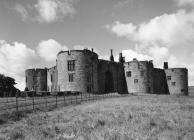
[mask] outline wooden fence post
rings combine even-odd
[[[81,93],[81,103],[82,101],[82,91]]]
[[[64,95],[64,107],[65,105],[65,92],[63,93]]]
[[[34,109],[34,93],[36,92],[33,91],[32,99],[33,105],[33,111]]]
[[[73,97],[71,94],[71,105],[73,101],[72,97]]]
[[[56,108],[58,103],[57,102],[57,95],[58,95],[56,91]]]
[[[77,103],[77,92],[76,94],[76,105]]]
[[[16,92],[16,112],[18,112],[18,96]]]
[[[47,95],[45,96],[46,100],[46,109],[47,107],[47,100],[48,96]]]

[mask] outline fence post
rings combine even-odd
[[[45,96],[46,100],[46,109],[47,107],[47,100],[48,96],[47,95]]]
[[[73,102],[73,96],[71,94],[71,105]]]
[[[33,105],[33,111],[34,109],[34,93],[36,92],[33,91],[32,99]]]
[[[7,104],[8,102],[8,94],[6,94],[7,100]]]
[[[81,103],[82,101],[82,91],[81,93]]]
[[[64,96],[63,94],[64,98],[64,107],[65,105],[65,92],[63,92]]]
[[[56,108],[57,106],[57,95],[58,95],[56,91]]]
[[[18,112],[18,95],[16,91],[16,112]]]
[[[77,92],[76,94],[76,105],[77,103]]]
[[[27,95],[26,94],[28,93],[23,92],[23,93],[25,97],[25,104],[27,105],[27,100],[26,101]],[[25,105],[25,109],[27,109],[27,106],[26,106]]]

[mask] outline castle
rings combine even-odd
[[[164,69],[154,68],[152,61],[139,61],[135,58],[129,62],[125,62],[125,59],[122,55],[122,53],[119,54],[119,62],[115,62],[113,54],[111,49],[110,60],[99,59],[97,54],[92,50],[85,49],[83,50],[76,50],[62,51],[57,54],[56,66],[48,69],[28,69],[25,71],[26,77],[26,87],[28,90],[43,91],[47,91],[54,92],[52,91],[71,92],[94,93],[100,94],[112,92],[124,93],[145,94],[175,94],[188,95],[188,70],[185,68],[168,68],[168,63],[164,61]]]

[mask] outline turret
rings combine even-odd
[[[110,61],[113,61],[114,62],[113,50],[111,48],[111,52]]]

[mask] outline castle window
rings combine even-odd
[[[88,82],[92,82],[92,75],[90,74],[87,76],[87,80]]]
[[[87,85],[87,91],[89,94],[92,90],[92,88],[90,84],[88,87]]]
[[[51,82],[53,82],[53,76],[51,74]]]
[[[171,85],[174,86],[176,85],[176,82],[172,82]]]
[[[73,74],[69,74],[69,82],[73,82],[74,80],[74,75]]]
[[[131,71],[127,71],[126,73],[127,77],[131,77]]]
[[[134,79],[134,83],[138,83],[138,79]]]
[[[171,76],[167,76],[167,80],[171,80]]]
[[[141,75],[143,78],[144,74],[144,71],[141,71]]]
[[[184,89],[181,89],[181,92],[184,92]]]
[[[38,77],[34,76],[33,77],[33,82],[36,82],[36,78]]]
[[[75,71],[75,60],[69,60],[68,63],[68,71]]]
[[[148,87],[148,91],[150,94],[151,90],[151,87]]]

